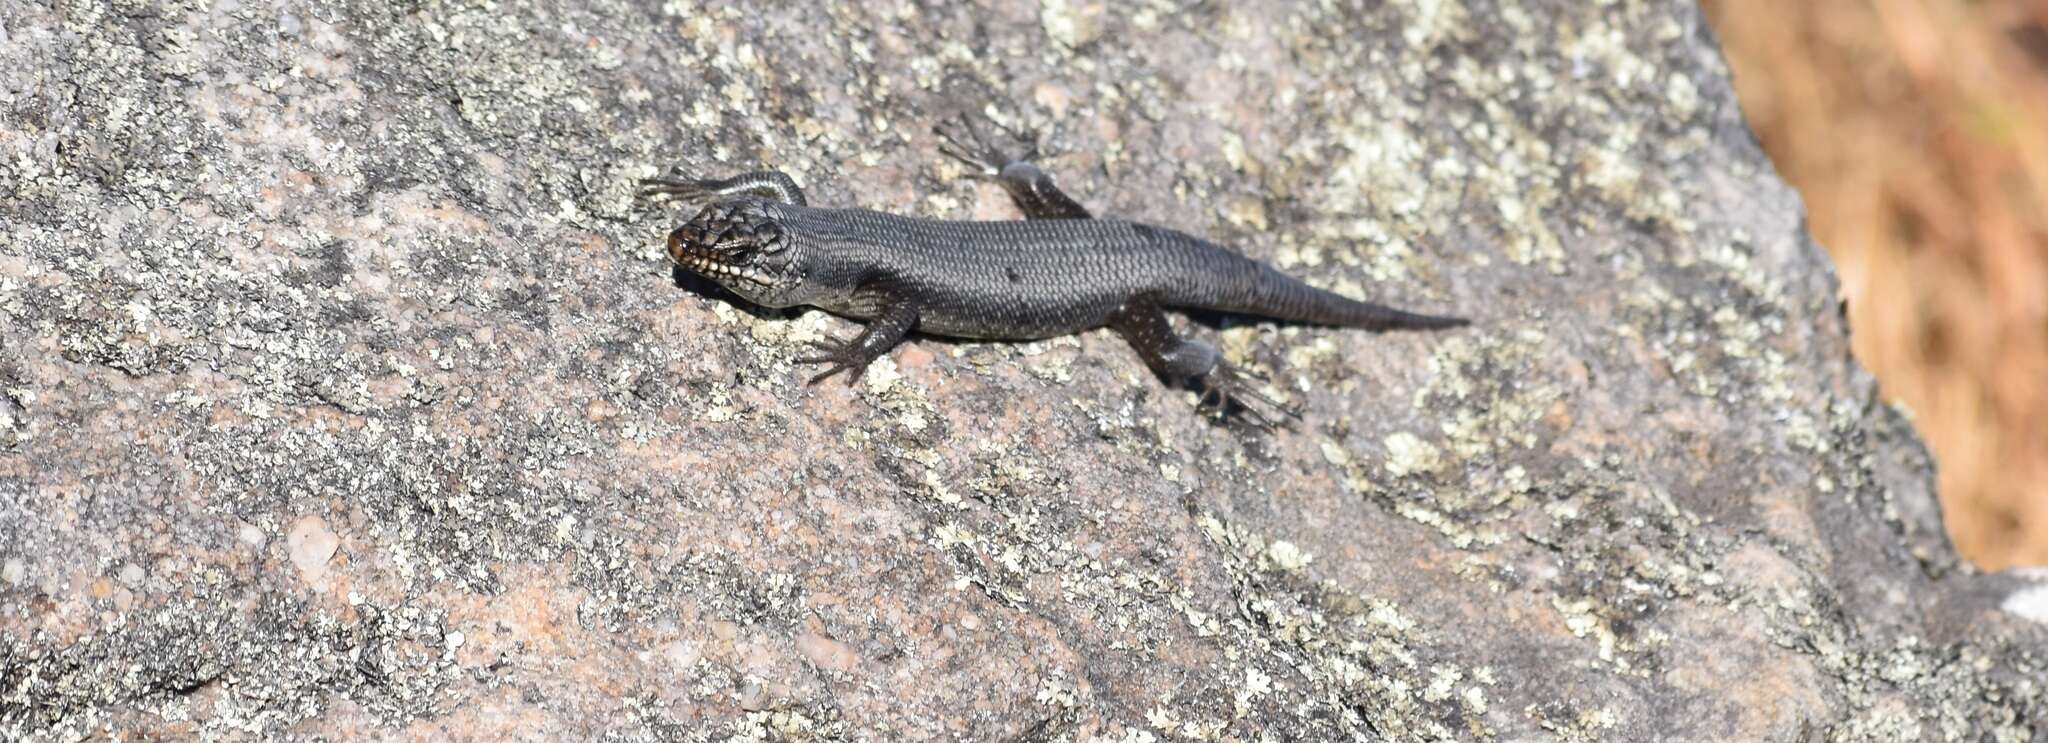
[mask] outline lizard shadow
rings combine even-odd
[[[676,287],[705,298],[724,303],[757,319],[765,320],[788,319],[802,312],[803,308],[786,308],[780,309],[763,307],[744,298],[712,280],[691,272],[679,265],[671,265],[671,281]]]
[[[1220,311],[1179,308],[1174,310],[1188,319],[1191,323],[1203,326],[1211,332],[1221,331],[1227,328],[1264,323],[1273,323],[1283,327],[1290,325],[1290,323],[1263,318],[1253,315],[1233,313]]]

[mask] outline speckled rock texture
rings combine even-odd
[[[1686,0],[762,3],[144,2],[0,0],[0,740],[160,738],[767,740],[2041,740],[2048,728],[2048,639],[2010,577],[1975,575],[1944,542],[1924,449],[1850,357],[1830,267],[1741,120],[1714,39]],[[1455,333],[1384,335],[1237,321],[1192,325],[1305,409],[1296,427],[1269,436],[1212,423],[1105,331],[1025,345],[914,341],[853,386],[803,384],[805,343],[855,327],[828,315],[743,308],[670,276],[660,239],[686,213],[633,200],[634,180],[670,168],[715,176],[766,165],[791,172],[817,202],[947,218],[1015,218],[1002,193],[939,158],[930,125],[970,108],[1053,133],[1050,168],[1093,209],[1212,237],[1336,291],[1477,320]]]

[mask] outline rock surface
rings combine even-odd
[[[1960,565],[1942,537],[1925,451],[1850,357],[1830,267],[1742,122],[1710,33],[1686,0],[912,3],[638,3],[120,2],[0,0],[0,711],[0,738],[64,740],[95,736],[977,740],[2032,740],[2048,733],[2041,592]],[[941,116],[980,107],[1057,133],[1052,170],[1096,210],[1208,235],[1338,291],[1476,318],[1468,331],[1390,336],[1240,322],[1202,329],[1306,408],[1301,425],[1268,437],[1211,423],[1105,332],[1032,344],[911,343],[853,387],[802,385],[804,342],[852,328],[821,314],[758,312],[672,282],[659,239],[683,214],[633,201],[634,180],[673,165],[711,175],[768,165],[792,172],[818,202],[951,218],[1015,216],[997,189],[959,178],[927,132]]]

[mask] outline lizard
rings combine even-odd
[[[1420,314],[1352,299],[1314,287],[1215,243],[1174,230],[1132,221],[1096,218],[1034,162],[1040,158],[1039,137],[963,114],[934,126],[941,153],[970,167],[970,176],[992,180],[1007,192],[1025,220],[963,221],[909,217],[865,209],[811,207],[793,178],[777,170],[760,170],[722,178],[656,177],[641,180],[640,197],[673,199],[700,211],[668,234],[666,252],[674,265],[712,281],[747,301],[766,308],[808,306],[867,323],[854,337],[814,342],[815,353],[795,362],[826,365],[810,385],[844,372],[851,385],[868,366],[915,332],[975,340],[1033,341],[1107,326],[1168,384],[1192,384],[1199,393],[1197,405],[1225,418],[1234,409],[1259,428],[1271,428],[1270,408],[1298,419],[1298,411],[1277,404],[1252,384],[1257,378],[1227,360],[1213,345],[1176,334],[1166,311],[1187,310],[1258,316],[1290,322],[1381,331],[1454,328],[1469,323],[1463,318]],[[1000,147],[986,128],[999,128],[1016,146]]]

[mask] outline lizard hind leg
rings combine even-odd
[[[779,171],[765,170],[745,173],[722,179],[701,179],[682,177],[660,177],[643,179],[638,195],[642,197],[662,197],[699,207],[736,195],[753,195],[796,206],[806,206],[804,194],[791,177]]]
[[[1258,429],[1272,429],[1278,421],[1275,414],[1298,420],[1298,412],[1273,400],[1258,389],[1256,376],[1232,364],[1209,344],[1180,337],[1174,333],[1162,309],[1154,302],[1127,303],[1110,321],[1110,327],[1125,339],[1154,372],[1173,384],[1191,383],[1199,393],[1198,405],[1226,419],[1233,411]]]
[[[941,140],[939,149],[944,154],[972,168],[971,177],[993,180],[1003,187],[1027,219],[1091,219],[1092,213],[1058,188],[1050,176],[1032,162],[1041,157],[1039,138],[1035,133],[1027,134],[995,123],[980,115],[963,113],[934,126],[934,132]],[[1016,144],[1010,149],[999,146],[988,132],[991,127]],[[1006,154],[1012,151],[1022,151],[1017,155]]]

